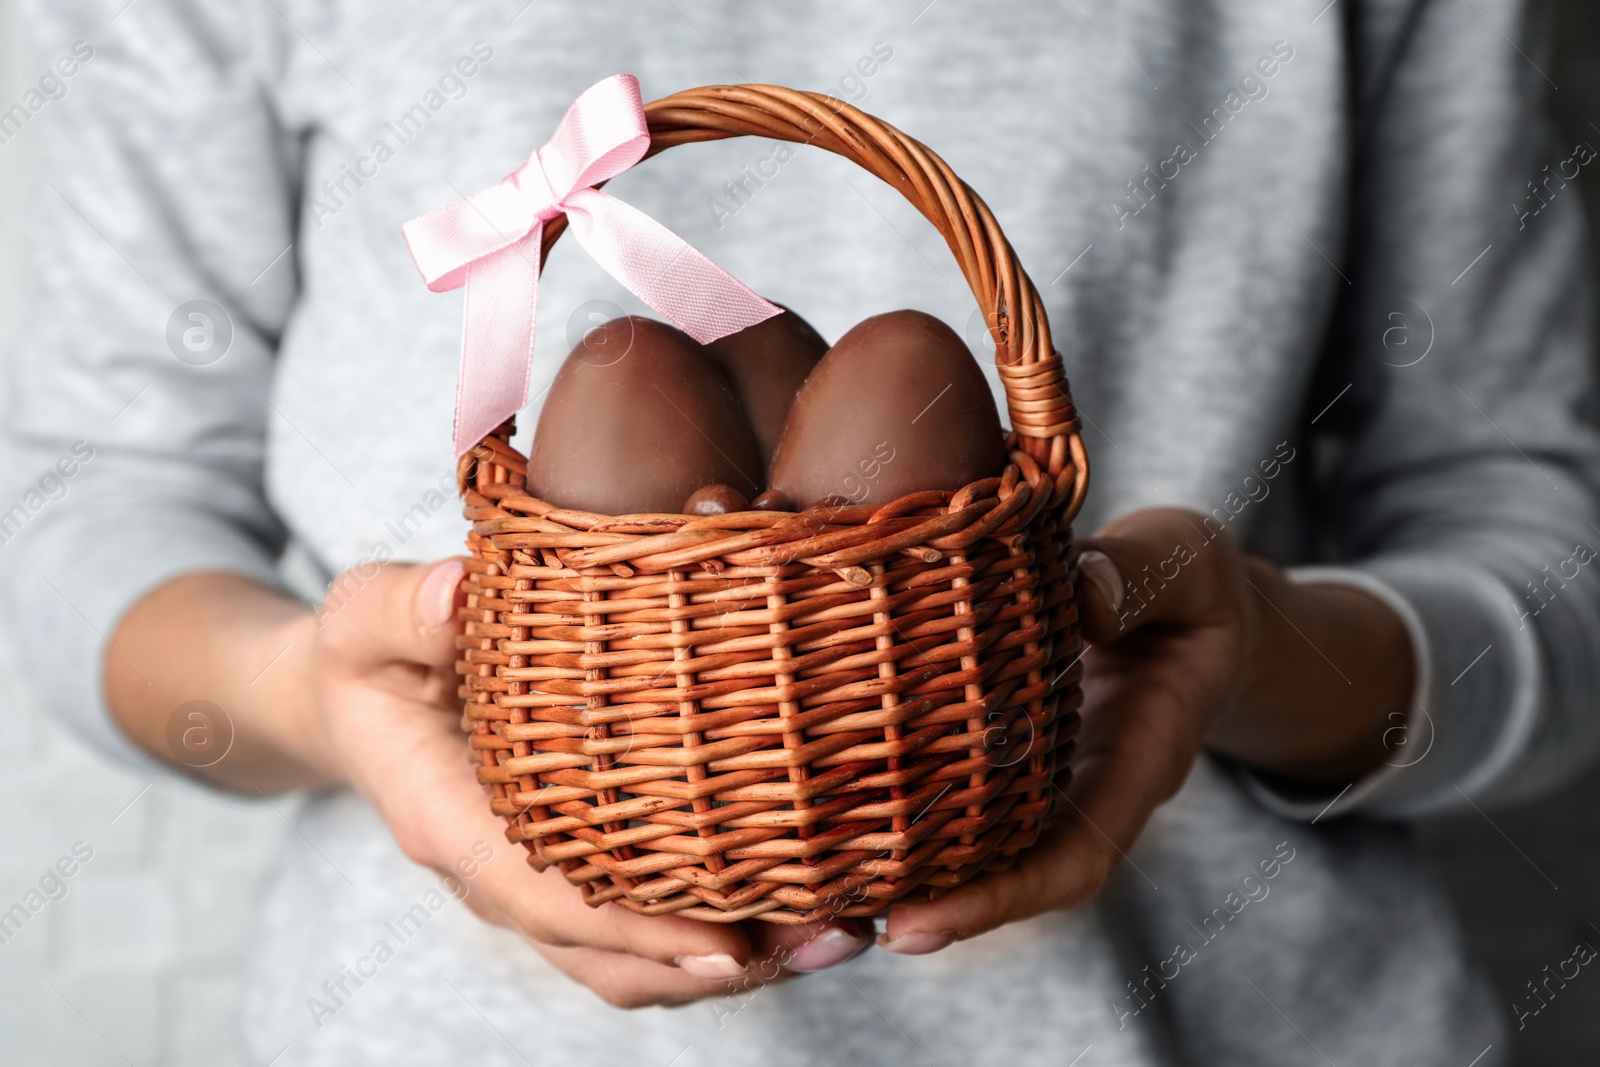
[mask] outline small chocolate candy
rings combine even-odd
[[[781,491],[770,489],[757,496],[751,504],[752,510],[795,511],[792,501]]]
[[[683,505],[683,514],[698,516],[711,516],[747,510],[750,506],[747,498],[737,490],[725,484],[710,484],[696,490]]]

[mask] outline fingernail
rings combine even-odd
[[[870,945],[868,938],[855,936],[841,927],[832,927],[797,947],[788,965],[788,969],[800,973],[810,973],[823,970],[844,962],[858,955]]]
[[[464,572],[461,560],[451,560],[435,566],[424,579],[417,593],[417,613],[424,627],[429,630],[437,630],[452,620],[455,614],[455,602],[456,588]]]
[[[912,933],[890,940],[887,934],[879,935],[878,944],[887,951],[905,955],[921,955],[938,951],[950,945],[954,940],[953,935],[946,933],[933,933]]]
[[[716,954],[703,956],[689,956],[679,957],[674,961],[679,968],[696,978],[712,981],[733,979],[745,974],[745,968],[728,954]]]
[[[1108,555],[1097,550],[1084,550],[1078,557],[1079,569],[1100,589],[1112,611],[1119,611],[1124,598],[1124,581],[1116,565]]]

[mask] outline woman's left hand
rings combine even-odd
[[[1383,749],[1372,742],[1389,715],[1409,703],[1414,668],[1409,639],[1401,622],[1383,601],[1350,586],[1293,583],[1275,566],[1244,553],[1230,533],[1206,526],[1198,513],[1171,508],[1130,513],[1080,544],[1079,618],[1086,641],[1083,716],[1068,787],[1055,797],[1059,818],[1009,871],[983,876],[929,903],[896,905],[890,912],[882,947],[908,955],[930,952],[1011,922],[1085,903],[1097,897],[1156,807],[1177,793],[1203,749],[1208,747],[1281,780],[1335,789],[1375,767]]]

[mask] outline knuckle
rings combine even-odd
[[[523,934],[542,948],[558,950],[601,948],[592,937],[582,936],[582,929],[575,926],[571,918],[525,902],[514,911],[520,918],[518,927]]]
[[[1085,866],[1083,878],[1077,894],[1078,899],[1071,902],[1074,906],[1079,903],[1085,903],[1096,898],[1104,891],[1117,867],[1121,858],[1108,847],[1101,847],[1094,850]]]
[[[325,629],[347,633],[364,629],[360,622],[350,623],[350,619],[370,621],[371,617],[389,618],[406,607],[402,601],[404,590],[396,579],[413,565],[368,561],[349,568],[337,575],[329,584],[320,612]]]
[[[616,941],[614,950],[635,957],[669,963],[673,955],[695,955],[693,950],[664,955],[657,950],[657,946],[653,944],[648,931],[640,931],[634,924],[624,923],[612,931]]]
[[[338,657],[345,657],[354,649],[359,633],[359,628],[353,625],[349,617],[330,601],[325,601],[318,617],[317,644],[326,652]]]
[[[403,855],[412,862],[421,866],[431,866],[433,861],[432,851],[423,837],[413,831],[398,828],[395,832],[395,840]]]
[[[636,983],[622,979],[609,972],[602,972],[590,977],[586,983],[592,991],[611,1007],[631,1011],[657,1004],[657,998],[648,990]]]
[[[556,927],[548,927],[535,923],[531,923],[523,928],[526,935],[541,944],[554,948],[571,948],[588,947],[585,942],[573,936],[568,932]]]
[[[492,905],[483,899],[482,894],[469,892],[462,900],[466,907],[481,920],[498,925],[505,925],[504,921]]]

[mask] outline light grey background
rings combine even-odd
[[[4,635],[0,632],[0,912],[9,909],[79,840],[93,848],[93,857],[68,883],[67,896],[46,906],[14,940],[0,946],[0,1065],[119,1064],[221,1067],[242,1063],[232,1022],[256,895],[294,818],[294,802],[228,799],[168,777],[134,773],[101,759],[37,714]],[[1581,941],[1600,947],[1600,773],[1547,801],[1511,812],[1473,813],[1424,826],[1422,832],[1455,890],[1457,905],[1479,953],[1490,965],[1507,1006]],[[1564,147],[1581,140],[1600,145],[1600,10],[1582,0],[1560,3],[1557,54],[1545,69],[1560,88],[1549,95]],[[1587,968],[1517,1035],[1519,1067],[1600,1062],[1600,977]],[[36,129],[0,146],[0,354],[12,343],[28,293],[22,234],[36,153]],[[0,0],[0,107],[9,106],[41,72],[20,47],[11,0]],[[1589,174],[1579,180],[1594,217],[1600,217],[1600,184]]]
[[[232,1022],[259,884],[272,867],[294,804],[234,801],[168,776],[139,775],[98,757],[38,714],[8,641],[0,633],[0,913],[14,905],[79,840],[93,849],[93,858],[68,882],[67,896],[46,906],[13,940],[0,945],[0,1066],[228,1067],[244,1063]],[[48,105],[19,136],[0,146],[0,353],[12,343],[28,298],[23,235],[37,149],[37,124],[49,118]],[[9,107],[43,70],[22,50],[11,0],[0,0],[0,108]]]

